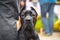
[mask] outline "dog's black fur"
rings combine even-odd
[[[31,10],[25,10],[25,8],[22,9],[20,14],[21,20],[22,25],[20,30],[17,32],[19,32],[18,37],[19,35],[18,40],[39,40],[38,34],[37,33],[34,29],[34,28],[36,21],[37,13],[34,8],[31,7]]]

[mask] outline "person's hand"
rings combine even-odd
[[[22,6],[26,5],[25,4],[24,1],[21,1],[20,4]]]

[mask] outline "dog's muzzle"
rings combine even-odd
[[[24,23],[25,25],[28,29],[33,27],[34,26],[33,22],[33,18],[29,15],[27,15],[24,19]]]
[[[34,25],[33,22],[33,17],[29,16],[31,15],[26,15],[25,19],[24,17],[24,21],[23,26],[24,24],[24,29],[28,28],[26,29],[28,30],[32,29]]]
[[[33,18],[31,16],[27,15],[24,20],[24,23],[25,21],[28,25],[29,24],[33,22]]]

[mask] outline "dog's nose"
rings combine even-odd
[[[30,19],[26,19],[27,22],[30,22],[32,20]]]
[[[25,21],[31,21],[32,19],[32,17],[30,16],[26,16]]]

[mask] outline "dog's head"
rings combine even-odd
[[[31,10],[27,10],[23,9],[22,10],[20,14],[22,26],[23,25],[26,27],[31,28],[29,27],[33,28],[35,25],[36,21],[37,13],[34,8],[31,7]]]

